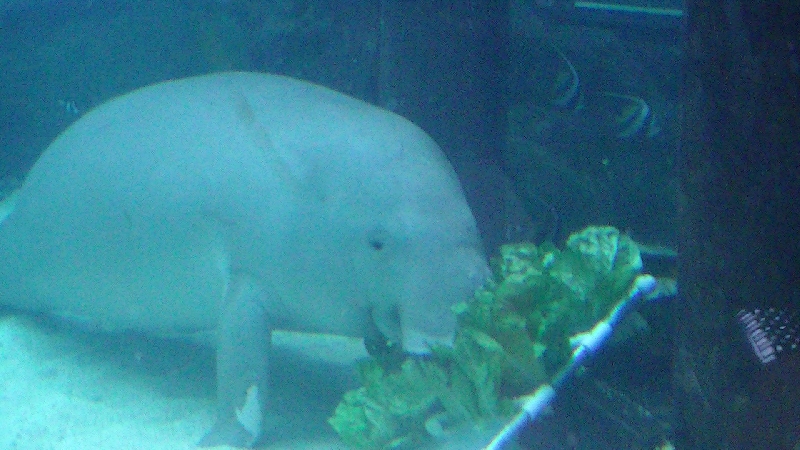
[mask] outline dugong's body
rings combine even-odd
[[[220,420],[202,443],[248,445],[261,433],[265,409],[269,334],[272,328],[363,336],[376,329],[411,352],[424,353],[430,343],[449,343],[456,323],[449,307],[468,298],[488,274],[474,220],[452,169],[434,142],[420,129],[399,116],[319,86],[279,76],[229,72],[157,84],[111,100],[85,115],[57,138],[37,161],[18,193],[16,208],[0,225],[0,303],[92,322],[110,330],[134,329],[160,335],[193,335],[217,345]]]

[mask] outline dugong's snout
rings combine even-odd
[[[400,307],[400,316],[402,335],[403,350],[413,354],[428,354],[432,346],[452,346],[456,328],[456,317],[453,309],[454,305],[469,300],[480,287],[486,282],[490,275],[490,271],[483,253],[476,247],[456,247],[453,251],[427,258],[427,262],[435,261],[439,264],[434,269],[423,264],[416,265],[411,281],[404,291]]]

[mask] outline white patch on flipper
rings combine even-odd
[[[247,390],[246,396],[241,410],[237,408],[235,412],[237,420],[248,433],[252,436],[257,437],[261,435],[261,429],[263,418],[263,412],[259,401],[258,388],[256,385],[251,385]]]

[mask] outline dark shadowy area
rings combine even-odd
[[[675,308],[677,329],[676,388],[683,420],[679,443],[682,448],[795,449],[798,441],[798,364],[790,359],[763,368],[748,364],[737,346],[731,319],[740,308],[785,307],[792,311],[798,311],[798,261],[800,242],[796,239],[800,215],[796,194],[800,189],[800,133],[800,109],[797,40],[800,35],[799,5],[792,1],[769,2],[709,1],[689,1],[688,66],[684,87],[685,113],[680,167],[682,199],[680,205],[681,261],[680,278],[682,298]]]

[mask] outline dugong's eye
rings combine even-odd
[[[387,242],[388,232],[382,227],[378,226],[368,232],[367,237],[367,242],[371,248],[377,251],[383,250]]]
[[[383,248],[384,244],[382,240],[372,238],[374,239],[369,239],[369,243],[371,247],[377,251],[381,250]]]

